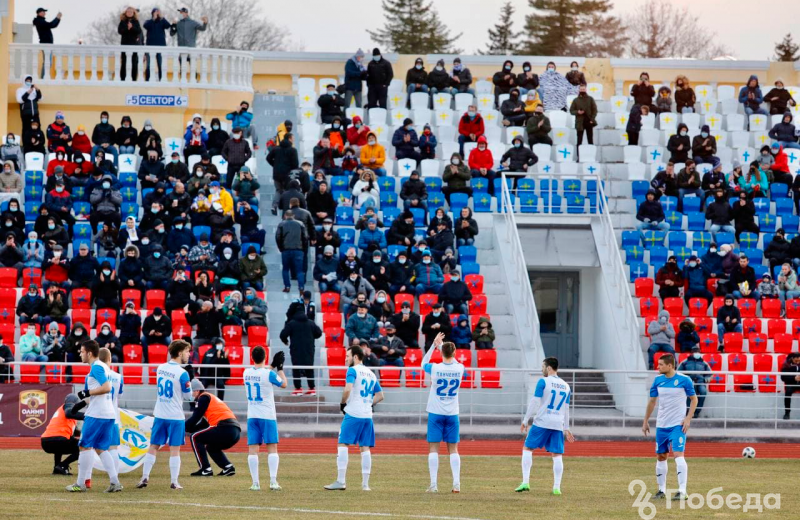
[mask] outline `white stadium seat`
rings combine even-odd
[[[388,90],[389,93],[394,93],[401,92],[405,93],[406,90],[404,81],[401,79],[393,79],[390,83]]]
[[[628,113],[628,96],[612,96],[611,101],[611,108],[612,112],[623,112]]]
[[[744,114],[737,114],[733,113],[726,116],[726,128],[729,132],[736,131],[740,131],[745,130],[745,122],[746,120]]]
[[[540,161],[550,162],[552,159],[552,149],[551,145],[539,143],[533,146],[533,150],[534,154],[538,157]]]
[[[407,94],[404,92],[390,92],[387,100],[389,109],[406,108]]]
[[[639,144],[642,146],[655,146],[660,144],[660,137],[662,131],[654,129],[641,129],[639,139]]]
[[[368,109],[368,123],[370,127],[378,125],[385,125],[387,122],[387,111],[383,108],[376,107]]]
[[[297,106],[302,108],[307,107],[311,107],[316,106],[318,97],[316,93],[312,90],[313,91],[300,91],[297,96],[298,105]]]
[[[478,80],[475,84],[476,93],[480,94],[487,93],[492,93],[493,89],[493,85],[492,82],[484,80]]]
[[[568,162],[575,162],[575,151],[573,146],[568,144],[563,144],[555,147],[555,160],[557,163]]]
[[[436,109],[434,117],[435,123],[438,126],[453,126],[455,123],[455,116],[453,111],[448,108],[446,109]]]
[[[414,109],[424,108],[428,108],[430,98],[428,93],[424,92],[415,92],[410,95],[411,97],[411,108]]]
[[[438,93],[432,96],[432,104],[434,109],[450,109],[452,102],[452,96],[448,93]]]
[[[134,173],[138,172],[137,160],[138,156],[135,154],[120,154],[118,158],[119,170],[120,173]]]
[[[749,116],[749,129],[751,132],[758,131],[762,131],[766,130],[768,120],[768,116],[758,114],[754,114]]]
[[[699,102],[708,98],[714,94],[714,89],[710,85],[706,84],[695,85],[694,90],[696,97],[697,101]]]
[[[466,111],[470,105],[474,102],[474,95],[467,93],[460,93],[455,95],[455,109],[457,113],[461,114]]]
[[[399,108],[395,109],[392,109],[389,114],[391,125],[396,126],[402,126],[404,119],[412,117],[412,112],[404,108]]]
[[[526,140],[526,132],[524,127],[511,126],[505,129],[505,138],[504,142],[507,144],[511,144],[514,138],[518,136],[522,137],[524,143]]]
[[[724,120],[721,114],[715,113],[704,114],[703,120],[703,124],[709,126],[711,132],[715,132],[722,129],[722,124]]]
[[[428,108],[416,108],[413,110],[413,114],[412,118],[415,125],[421,125],[424,127],[425,124],[432,124],[432,120],[433,112]]]
[[[456,141],[457,128],[454,126],[438,126],[435,134],[439,143]]]
[[[308,122],[317,122],[319,110],[315,105],[311,107],[307,107],[299,109],[299,119],[301,124]]]
[[[327,87],[327,85],[331,84],[335,86],[339,85],[338,84],[338,80],[337,78],[333,78],[327,77],[329,78],[321,78],[318,82],[319,88],[318,92],[322,92],[326,91]]]
[[[592,163],[596,162],[597,152],[597,146],[587,144],[583,144],[578,147],[578,152],[579,158],[581,163]]]
[[[700,124],[700,115],[696,113],[686,113],[681,115],[681,122],[687,125],[688,128],[699,128]]]
[[[630,145],[626,145],[623,150],[623,162],[630,163],[641,162],[642,150],[640,146]]]
[[[211,162],[217,169],[220,174],[227,174],[227,169],[228,164],[221,155],[216,155],[211,158]]]
[[[717,87],[717,98],[720,102],[731,99],[736,99],[737,96],[735,87],[728,85],[721,85]]]
[[[441,176],[442,170],[443,168],[440,161],[435,159],[426,159],[421,162],[421,176],[425,177],[432,176]]]
[[[25,163],[27,171],[44,171],[44,154],[37,152],[29,152],[25,154]]]
[[[179,154],[183,151],[184,140],[183,138],[175,137],[171,137],[164,140],[164,153],[168,158],[174,152],[178,152]]]
[[[297,79],[297,92],[304,92],[308,91],[315,92],[316,90],[316,81],[312,78],[302,77]]]
[[[591,96],[596,100],[600,100],[604,99],[603,96],[603,84],[599,83],[587,83],[587,93]]]
[[[345,113],[347,118],[352,119],[357,116],[364,120],[364,108],[354,107],[356,106],[352,106],[347,108]]]

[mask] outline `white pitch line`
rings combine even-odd
[[[201,508],[216,509],[253,510],[280,512],[288,512],[310,514],[349,515],[368,517],[393,518],[403,518],[423,520],[429,519],[434,520],[485,520],[476,518],[455,516],[418,515],[401,513],[395,514],[389,513],[354,511],[342,511],[262,506],[227,505],[166,501],[144,500],[119,500],[111,501],[91,499],[77,501],[63,498],[48,498],[49,501],[79,503],[92,502],[108,504],[112,503],[142,505],[188,506]]]

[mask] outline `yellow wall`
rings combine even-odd
[[[4,84],[8,85],[10,60],[9,62],[10,50],[10,44],[13,39],[14,1],[7,2],[8,14],[2,18],[2,25],[0,37],[0,85]],[[0,106],[8,106],[10,101],[16,106],[14,94],[9,95],[8,90],[0,88]],[[9,114],[5,111],[0,111],[0,135],[4,135],[8,132],[9,126]],[[16,120],[19,121],[19,116]]]

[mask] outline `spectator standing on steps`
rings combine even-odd
[[[670,315],[668,311],[663,310],[658,314],[658,319],[651,322],[648,326],[648,334],[651,339],[651,343],[648,352],[649,369],[652,370],[654,365],[654,356],[656,352],[666,352],[675,355],[675,352],[672,343],[675,337],[675,331],[673,325],[669,322]]]
[[[378,107],[388,109],[387,102],[388,92],[388,88],[393,78],[393,69],[391,63],[382,57],[380,50],[374,47],[372,54],[372,60],[367,67],[367,75],[366,79],[368,88],[368,108],[374,108]]]
[[[235,128],[237,127],[241,129],[245,138],[251,138],[254,150],[259,150],[257,132],[255,127],[252,123],[253,117],[253,113],[249,111],[250,105],[248,101],[244,100],[240,103],[239,110],[231,112],[226,115],[226,119],[231,122],[231,128]]]
[[[297,279],[300,292],[303,292],[305,284],[304,256],[307,252],[309,241],[305,225],[294,218],[293,210],[286,210],[284,214],[284,219],[278,226],[276,232],[276,242],[282,257],[284,287],[283,292],[288,293],[291,289],[291,281],[290,274]]]
[[[190,18],[189,11],[185,6],[178,10],[182,19],[174,22],[170,28],[170,34],[177,37],[177,43],[179,47],[196,47],[197,39],[197,33],[206,30],[208,26],[208,18],[205,16],[201,17],[202,24]]]
[[[18,88],[16,92],[16,100],[20,107],[20,113],[23,134],[28,132],[33,121],[40,123],[40,113],[38,103],[42,98],[41,90],[34,85],[32,76],[26,76],[23,85]],[[37,151],[32,148],[25,151]],[[28,144],[23,141],[23,144]]]
[[[357,108],[362,108],[362,100],[363,80],[367,79],[367,69],[363,62],[365,55],[364,51],[359,48],[353,56],[346,62],[344,83],[345,89],[345,109],[350,107],[351,103],[355,98],[355,104]]]
[[[39,39],[39,44],[48,44],[52,45],[54,41],[52,30],[59,25],[63,14],[59,11],[55,18],[50,21],[46,20],[47,9],[39,7],[36,12],[36,17],[33,19],[32,24],[36,29]],[[45,73],[45,56],[42,54],[42,65],[40,71],[40,77],[44,79]],[[52,64],[52,51],[50,54],[50,60]]]
[[[299,309],[286,324],[280,334],[281,341],[289,347],[293,367],[314,366],[315,340],[322,336],[322,331],[314,321],[309,320],[304,309]],[[314,370],[309,368],[293,368],[292,373],[295,388],[291,395],[302,395],[302,378],[305,377],[309,388],[305,395],[316,396]]]
[[[142,43],[142,29],[138,17],[138,10],[132,7],[128,7],[120,16],[120,21],[118,27],[118,32],[121,38],[120,45],[125,46],[140,46]],[[127,70],[128,51],[121,52],[120,77],[122,81],[126,80]],[[131,57],[131,79],[135,82],[138,78],[138,53],[134,52]]]

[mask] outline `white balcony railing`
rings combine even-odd
[[[164,86],[190,88],[201,88],[252,92],[252,53],[248,52],[217,49],[174,47],[11,44],[9,83],[22,83],[26,76],[32,76],[36,84],[58,85],[117,86],[130,85],[159,87]]]

